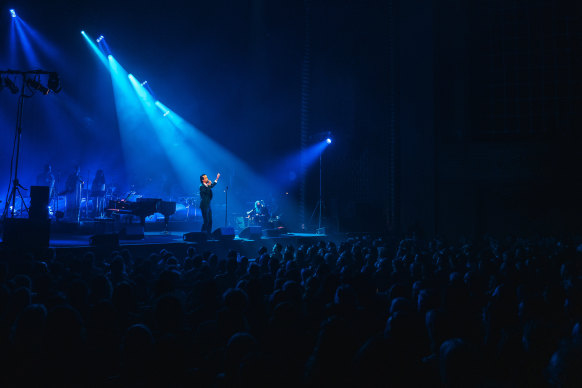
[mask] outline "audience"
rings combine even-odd
[[[312,245],[263,247],[251,258],[232,250],[224,257],[190,246],[182,257],[164,249],[146,258],[134,257],[128,248],[103,257],[91,251],[80,257],[50,253],[42,257],[18,261],[5,257],[0,266],[0,361],[5,367],[0,377],[1,386],[208,387],[414,387],[574,387],[582,382],[582,252],[576,241],[507,239],[500,241],[489,238],[472,244],[448,244],[441,240],[425,242],[410,238],[395,244],[365,236],[334,243],[318,242]]]

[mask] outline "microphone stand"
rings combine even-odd
[[[226,228],[228,225],[228,188],[228,184],[225,189],[225,222],[224,224]]]

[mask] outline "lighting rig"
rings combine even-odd
[[[22,122],[24,99],[32,97],[37,91],[44,95],[52,93],[57,93],[61,91],[61,83],[58,73],[41,70],[22,71],[14,70],[0,71],[0,91],[4,90],[4,86],[13,94],[19,94],[17,109],[17,115],[16,128],[13,151],[10,169],[11,185],[8,190],[8,193],[3,214],[5,220],[10,210],[11,218],[14,218],[15,210],[16,194],[20,197],[28,213],[28,209],[24,203],[23,197],[20,189],[27,190],[19,183],[18,176],[18,167],[20,155],[20,146],[22,130]],[[46,79],[45,86],[43,84],[42,79]],[[20,87],[16,86],[19,82]]]

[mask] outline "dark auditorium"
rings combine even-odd
[[[306,0],[124,1],[6,0],[0,8],[0,387],[73,388],[579,388],[582,383],[582,3],[546,0]]]

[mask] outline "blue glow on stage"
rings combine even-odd
[[[210,175],[220,172],[222,184],[226,186],[232,185],[235,178],[246,190],[257,190],[251,196],[261,198],[267,193],[277,192],[277,188],[265,179],[254,172],[240,159],[211,139],[198,129],[159,101],[155,100],[151,94],[134,75],[128,73],[127,77],[134,88],[135,94],[139,99],[151,126],[143,126],[141,136],[146,136],[150,143],[161,145],[178,181],[186,191],[196,191],[199,184],[199,177],[202,172]],[[241,198],[231,198],[230,206],[238,211],[245,211],[245,201]],[[152,142],[150,128],[154,133],[159,142]]]
[[[296,180],[301,178],[299,172],[299,168],[303,162],[303,165],[308,169],[315,164],[321,154],[331,143],[326,139],[308,146],[303,152],[298,151],[283,158],[278,161],[274,161],[267,174],[275,183],[283,187],[287,188],[296,184]]]

